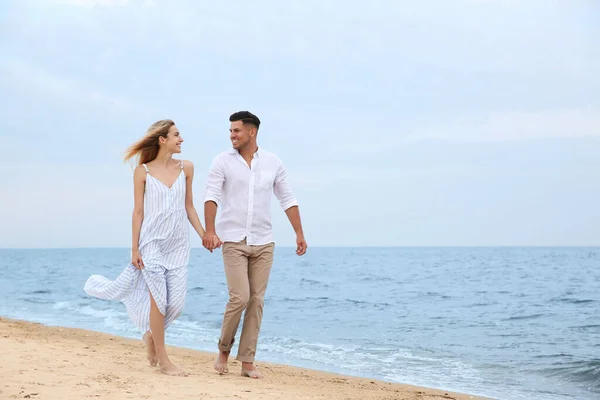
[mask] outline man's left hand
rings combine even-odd
[[[307,247],[307,244],[303,235],[297,235],[296,241],[297,245],[296,254],[299,256],[305,255]]]

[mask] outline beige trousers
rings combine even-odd
[[[221,335],[218,346],[220,351],[230,351],[235,341],[235,337],[242,314],[245,310],[244,318],[238,351],[236,359],[242,362],[254,362],[263,313],[264,298],[273,261],[274,243],[258,246],[247,245],[245,239],[240,242],[227,242],[223,244],[222,249],[225,273],[229,291],[229,298],[224,315]]]

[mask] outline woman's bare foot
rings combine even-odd
[[[227,363],[230,352],[228,352],[220,351],[218,356],[214,363],[214,369],[221,374],[225,374],[229,372]]]
[[[253,363],[247,363],[243,362],[242,365],[241,375],[245,377],[256,379],[262,378],[262,376],[260,372],[256,368]]]
[[[150,366],[155,367],[158,363],[158,358],[155,347],[151,332],[147,331],[143,336],[143,340],[147,347],[147,358],[150,365]]]
[[[160,371],[164,374],[172,376],[186,376],[190,375],[186,372],[182,370],[170,361],[165,361],[167,362],[160,363]]]

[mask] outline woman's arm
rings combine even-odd
[[[139,165],[134,172],[134,207],[132,219],[132,264],[139,269],[143,268],[143,262],[139,250],[139,241],[141,228],[144,215],[144,194],[146,178],[146,172],[143,166]]]
[[[188,218],[191,224],[201,238],[205,237],[204,236],[205,232],[193,203],[193,190],[192,186],[194,171],[194,167],[192,162],[186,160],[184,163],[184,171],[186,175],[186,193],[185,206]]]

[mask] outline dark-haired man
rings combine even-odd
[[[239,111],[230,116],[230,138],[233,148],[220,154],[214,159],[208,175],[204,200],[205,227],[206,231],[202,244],[211,251],[222,244],[224,266],[229,292],[229,298],[223,318],[218,356],[213,367],[220,373],[228,373],[227,362],[242,314],[245,310],[237,357],[242,363],[242,375],[253,378],[261,378],[260,372],[254,367],[254,362],[263,312],[264,299],[273,260],[274,243],[270,212],[273,192],[289,219],[296,234],[297,254],[302,256],[306,251],[307,245],[304,237],[297,201],[286,179],[286,171],[282,162],[276,155],[258,147],[256,138],[261,123],[258,117],[247,111]],[[215,229],[217,206],[221,209],[219,223]]]

